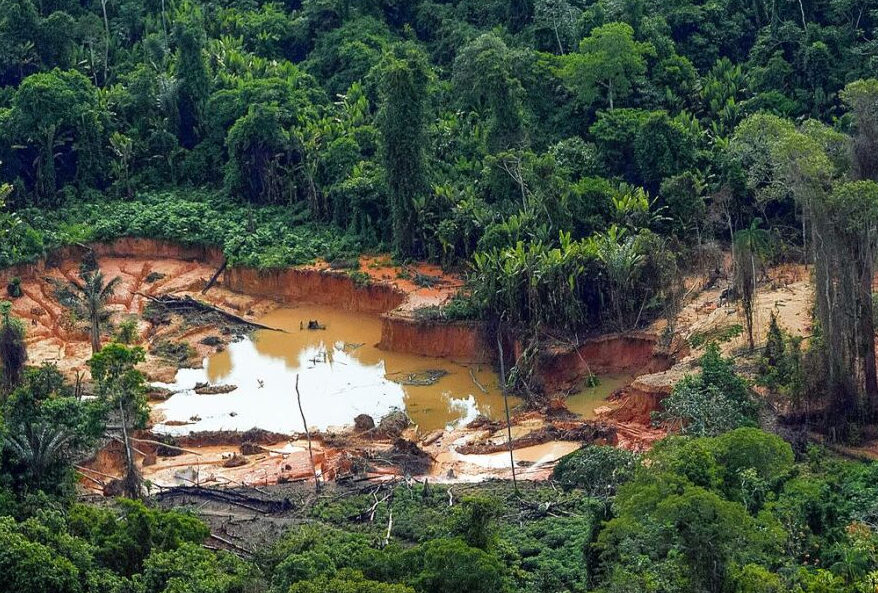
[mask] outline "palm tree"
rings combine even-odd
[[[741,300],[748,337],[749,346],[752,351],[755,347],[754,330],[754,312],[758,275],[758,268],[769,254],[771,249],[771,235],[768,230],[759,228],[761,220],[756,218],[747,229],[738,231],[734,236],[733,252],[735,263],[735,282],[738,295]]]
[[[118,276],[105,283],[103,273],[99,271],[84,271],[80,273],[81,284],[76,282],[71,283],[74,295],[74,309],[77,314],[88,321],[90,329],[92,352],[97,354],[101,349],[101,326],[108,319],[110,314],[106,307],[107,303],[121,280]]]
[[[62,458],[73,437],[64,428],[42,423],[24,426],[18,433],[6,435],[5,442],[8,448],[18,460],[27,467],[36,486],[40,487],[46,471],[50,469],[55,462]]]
[[[643,255],[639,253],[635,237],[629,236],[625,228],[612,225],[606,232],[596,235],[590,239],[598,260],[603,264],[608,281],[609,293],[618,331],[623,331],[631,320],[626,320],[626,313],[631,306],[626,297],[630,290],[631,284],[643,260]]]

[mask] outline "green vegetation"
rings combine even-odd
[[[659,421],[667,423],[683,434],[699,436],[714,436],[739,427],[756,425],[756,405],[745,380],[735,373],[733,361],[722,357],[716,344],[710,343],[699,361],[700,373],[696,375],[688,375],[678,382],[669,396],[662,401],[663,411],[656,414]]]
[[[672,321],[687,292],[684,274],[719,276],[723,252],[733,260],[724,297],[741,303],[741,320],[690,338],[694,347],[706,347],[698,370],[678,383],[654,420],[679,432],[640,457],[609,447],[588,446],[557,464],[553,485],[524,485],[518,498],[505,483],[463,488],[400,484],[367,521],[361,515],[376,502],[372,492],[320,498],[277,544],[248,559],[204,548],[208,528],[193,517],[126,499],[106,508],[74,503],[73,466],[105,438],[122,442],[127,469],[118,491],[135,500],[147,492],[133,462],[131,433],[146,422],[142,349],[133,347],[137,326],[125,321],[102,349],[114,283],[87,261],[78,283],[57,288],[62,301],[91,332],[93,385],[70,387],[56,367],[27,368],[27,326],[0,305],[0,590],[28,592],[189,593],[444,592],[865,593],[878,587],[878,474],[874,463],[845,461],[756,429],[761,417],[790,412],[834,440],[855,443],[872,432],[878,413],[873,283],[878,232],[878,4],[873,0],[772,2],[624,0],[149,0],[0,0],[0,268],[32,262],[63,246],[140,236],[220,249],[231,266],[278,268],[324,258],[363,285],[369,276],[349,264],[365,251],[391,251],[400,263],[422,258],[465,273],[468,285],[446,307],[417,310],[419,318],[440,321],[476,319],[516,342],[523,354],[509,373],[510,385],[529,388],[535,357],[546,340],[575,340],[590,333],[636,329],[663,316]],[[815,282],[812,336],[789,337],[773,318],[763,345],[757,322],[764,268],[781,260],[811,264]],[[746,334],[755,381],[745,380],[715,344]],[[154,352],[180,362],[192,355],[187,346],[165,341]],[[12,270],[3,288],[11,299],[27,299]],[[143,316],[160,324],[168,314],[149,307]]]
[[[825,591],[859,593],[875,586],[878,544],[871,529],[878,498],[875,464],[841,462],[815,448],[796,463],[791,447],[780,438],[753,428],[742,428],[714,437],[671,437],[640,458],[606,447],[589,447],[561,461],[554,475],[566,488],[525,483],[517,495],[508,483],[448,487],[400,484],[386,489],[389,496],[376,506],[371,489],[324,495],[314,506],[302,510],[304,521],[248,560],[200,547],[209,531],[200,521],[184,513],[155,510],[139,502],[121,500],[109,508],[70,503],[66,490],[36,493],[36,474],[18,474],[29,483],[16,491],[0,490],[1,584],[24,591],[100,592],[247,591],[284,592],[341,591],[402,593],[606,591]],[[46,408],[48,400],[21,402],[4,414],[11,425],[22,411]],[[52,484],[70,484],[62,457],[54,459]],[[2,468],[4,480],[18,470],[13,457],[5,456]],[[87,424],[68,424],[79,439],[95,433]],[[392,514],[394,527],[388,540],[385,529]],[[34,381],[22,393],[43,382]]]
[[[103,324],[107,322],[110,314],[106,307],[121,279],[117,277],[105,282],[103,274],[100,270],[87,270],[84,263],[81,272],[79,282],[71,282],[69,287],[70,301],[74,312],[78,318],[84,320],[88,326],[91,340],[92,354],[98,353],[101,349],[101,337]]]
[[[137,341],[138,337],[137,331],[138,327],[137,320],[136,318],[127,318],[119,323],[114,336],[115,341],[119,343],[128,345]]]
[[[27,353],[24,341],[25,333],[23,324],[11,315],[11,303],[3,300],[0,304],[0,352],[0,363],[2,363],[2,382],[3,392],[7,392],[17,386],[21,379],[21,375],[27,360]]]

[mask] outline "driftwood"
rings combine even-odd
[[[195,299],[187,295],[180,297],[169,295],[164,295],[157,297],[139,292],[134,293],[143,297],[167,310],[183,313],[193,311],[201,313],[214,313],[236,323],[254,328],[280,332],[284,332],[285,330],[264,325],[244,318],[240,316],[207,303]]]
[[[205,287],[201,292],[202,295],[206,294],[210,288],[212,288],[217,281],[220,275],[223,273],[227,266],[227,259],[224,258],[221,264],[214,274],[210,279]]]
[[[483,393],[487,394],[488,392],[486,388],[479,382],[475,375],[471,366],[468,369],[473,382],[482,392]]]

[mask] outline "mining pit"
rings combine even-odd
[[[26,321],[29,364],[53,363],[69,377],[88,383],[89,338],[84,328],[58,300],[58,287],[76,280],[81,260],[94,259],[107,279],[122,279],[110,303],[113,327],[128,318],[137,324],[135,342],[149,352],[142,369],[151,383],[151,425],[135,439],[138,462],[150,488],[163,489],[184,485],[259,485],[309,480],[360,479],[404,475],[461,483],[511,475],[503,400],[495,367],[497,355],[478,322],[437,322],[418,314],[423,307],[440,307],[462,287],[462,280],[431,265],[397,267],[385,256],[363,256],[354,271],[324,263],[278,270],[226,267],[220,251],[139,238],[63,249],[38,263],[0,271],[0,283],[19,276],[24,296],[13,300],[13,314]],[[652,388],[637,377],[668,371],[688,351],[677,343],[661,345],[657,331],[606,336],[544,348],[537,363],[537,379],[548,402],[534,410],[511,396],[511,432],[517,476],[523,479],[545,479],[556,460],[585,443],[605,443],[641,451],[665,433],[651,425],[650,416],[669,389],[663,383]],[[77,466],[84,489],[112,494],[123,467],[120,443],[110,439],[93,458]],[[312,450],[309,454],[302,414],[310,431]],[[301,411],[295,388],[298,379]]]

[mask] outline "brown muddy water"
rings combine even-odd
[[[606,399],[619,389],[628,385],[633,381],[634,376],[625,374],[617,374],[613,375],[603,375],[597,378],[597,384],[591,387],[585,387],[578,393],[572,394],[566,398],[567,408],[573,413],[586,418],[593,418],[595,408],[603,406],[611,405]]]
[[[487,365],[465,365],[442,359],[378,350],[382,322],[378,316],[347,312],[321,305],[278,309],[259,320],[262,324],[286,331],[261,330],[204,360],[203,369],[180,369],[173,384],[157,384],[177,392],[166,401],[154,407],[161,421],[154,428],[157,432],[175,434],[215,430],[246,430],[255,427],[286,434],[304,430],[293,387],[298,373],[302,405],[309,428],[322,430],[351,425],[358,414],[370,414],[376,421],[394,409],[405,410],[422,432],[464,424],[481,414],[497,420],[505,414],[497,374]],[[600,386],[570,397],[579,414],[591,415],[593,408],[601,405],[608,392]],[[193,392],[196,383],[238,386],[227,394],[200,395]],[[412,375],[427,371],[446,372],[432,385],[411,384]],[[326,329],[307,330],[309,320],[315,320]],[[510,407],[522,403],[516,398],[510,398]]]

